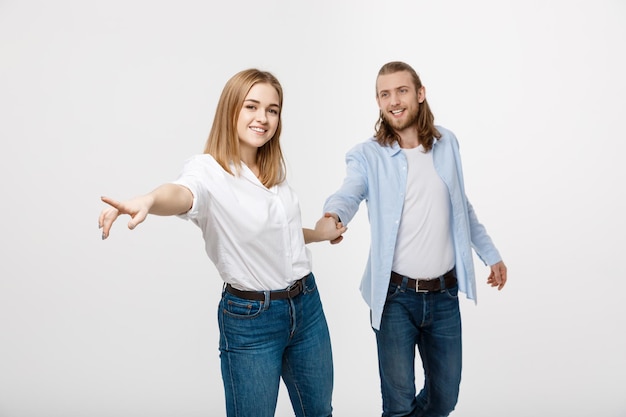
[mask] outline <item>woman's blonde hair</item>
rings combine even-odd
[[[255,69],[247,69],[236,74],[228,80],[222,92],[217,106],[213,123],[205,146],[204,153],[212,155],[225,171],[234,175],[230,167],[233,162],[238,174],[241,168],[241,162],[239,150],[239,139],[237,131],[238,118],[246,96],[250,90],[255,84],[264,83],[271,85],[276,89],[279,97],[279,112],[282,113],[283,97],[282,86],[273,74]],[[257,151],[257,163],[260,171],[259,180],[268,188],[280,183],[286,178],[286,168],[279,141],[282,127],[281,114],[279,114],[278,125],[274,136]]]

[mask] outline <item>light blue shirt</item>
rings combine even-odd
[[[352,148],[346,155],[346,176],[340,189],[328,198],[324,205],[324,212],[336,213],[346,226],[357,212],[361,202],[366,200],[371,233],[370,251],[360,288],[362,296],[372,311],[372,328],[379,329],[388,289],[397,235],[401,217],[407,183],[407,163],[405,155],[397,143],[387,147],[380,146],[373,137]],[[458,142],[454,133],[438,125],[437,129],[443,136],[439,139],[435,139],[432,150],[434,167],[449,190],[451,209],[450,213],[455,254],[455,263],[459,289],[470,299],[476,300],[476,287],[472,248],[485,264],[492,265],[502,260],[500,255],[483,225],[479,222],[472,206],[466,197]]]

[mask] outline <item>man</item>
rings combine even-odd
[[[328,198],[324,206],[325,214],[346,225],[351,221],[363,200],[367,202],[371,233],[371,245],[369,257],[361,284],[362,295],[371,309],[371,324],[376,336],[382,396],[383,417],[408,416],[432,417],[449,415],[457,404],[462,367],[461,330],[458,291],[464,292],[469,299],[475,299],[476,290],[472,250],[492,269],[486,283],[501,290],[507,282],[507,269],[491,239],[477,217],[465,194],[463,177],[457,139],[451,131],[434,124],[434,117],[426,100],[425,89],[414,69],[404,62],[389,62],[380,69],[376,82],[376,98],[380,111],[374,137],[354,147],[346,155],[347,173],[341,188]],[[419,351],[424,372],[424,386],[416,396],[414,365],[416,344]]]

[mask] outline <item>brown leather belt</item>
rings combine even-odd
[[[443,275],[445,288],[442,288],[440,278],[428,279],[415,279],[408,277],[407,288],[414,290],[417,292],[422,292],[441,291],[453,287],[458,283],[455,275],[454,268]],[[404,276],[392,271],[391,274],[390,282],[397,285],[402,285],[402,283]]]
[[[277,300],[293,298],[300,294],[303,290],[305,281],[309,275],[306,276],[296,281],[290,286],[283,290],[269,291],[270,300]],[[265,301],[265,292],[261,291],[245,291],[237,289],[228,284],[224,287],[226,291],[240,298],[257,301]]]

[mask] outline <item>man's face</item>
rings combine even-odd
[[[417,91],[409,71],[402,71],[393,73],[379,76],[376,83],[377,97],[376,97],[378,105],[385,120],[396,132],[400,132],[414,125],[417,119],[419,104],[423,102],[425,98],[425,90],[423,86]]]

